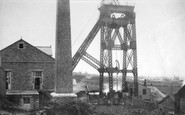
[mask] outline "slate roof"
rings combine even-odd
[[[162,106],[167,108],[174,109],[174,103],[175,101],[173,97],[169,95],[166,96],[166,97],[161,100],[158,104]]]
[[[47,54],[51,56],[53,55],[52,49],[51,46],[34,46],[37,48]]]
[[[166,97],[166,95],[164,94],[159,90],[155,87],[153,86],[147,86],[147,88],[151,89],[151,95],[154,96],[157,101],[161,101],[162,99]]]
[[[172,95],[168,95],[162,99],[159,103],[160,104],[164,102],[165,100],[170,98],[173,102],[175,101],[174,97],[170,96]]]
[[[185,99],[185,84],[175,95],[182,97],[184,97]]]

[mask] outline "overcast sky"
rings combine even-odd
[[[171,76],[178,75],[182,77],[185,76],[185,12],[185,0],[127,0],[135,3],[136,21],[137,43],[138,53],[137,52],[138,62],[138,72],[139,76]],[[17,41],[22,37],[26,41],[35,46],[48,46],[52,45],[53,52],[55,52],[55,46],[56,2],[55,0],[0,0],[0,50]],[[98,8],[100,5],[101,0],[70,0],[71,18],[72,47],[73,55],[94,26],[99,16]],[[98,59],[99,59],[99,39],[95,39],[91,45],[88,50],[89,53]],[[79,64],[74,71],[80,71],[85,72],[94,73],[98,74],[98,72],[81,60]],[[120,2],[127,2],[124,0],[120,0]]]

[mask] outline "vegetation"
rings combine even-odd
[[[6,97],[2,96],[0,96],[0,109],[15,109],[15,107],[16,105],[8,100]]]
[[[69,115],[91,115],[95,113],[95,108],[96,110],[95,106],[94,106],[91,104],[77,100],[71,100],[73,101],[63,102],[64,103],[58,102],[51,102],[50,104],[50,108],[47,112],[48,115],[52,114],[52,115],[56,114]]]

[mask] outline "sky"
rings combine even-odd
[[[160,76],[173,77],[174,75],[179,76],[185,78],[185,33],[185,1],[183,0],[118,0],[122,3],[134,3],[135,7],[136,17],[136,30],[138,66],[138,76],[147,76],[151,77]],[[0,0],[0,50],[10,45],[15,42],[21,38],[28,42],[34,46],[52,46],[53,54],[55,51],[56,11],[56,0]],[[95,24],[98,19],[99,15],[98,7],[100,6],[101,0],[70,0],[71,22],[71,32],[72,56],[74,54],[87,36]],[[99,74],[96,70],[81,60],[74,71],[79,72],[78,71]],[[90,46],[87,51],[89,53],[96,58],[99,59],[99,39],[95,38]]]

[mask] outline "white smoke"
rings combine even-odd
[[[113,90],[117,91],[121,91],[121,84],[119,82],[118,86],[116,83],[114,83],[113,88]],[[104,88],[103,92],[105,92],[107,94],[109,91],[109,84],[108,83],[104,83]]]

